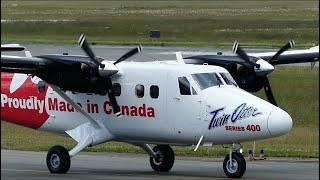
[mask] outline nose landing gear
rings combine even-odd
[[[237,152],[233,152],[232,155],[231,159],[230,161],[230,156],[229,154],[227,155],[226,156],[223,163],[223,168],[226,175],[230,178],[238,178],[242,177],[246,170],[246,162],[242,154],[241,154]]]
[[[244,174],[246,170],[246,161],[241,153],[240,153],[234,148],[235,146],[233,145],[230,149],[230,153],[226,155],[226,156],[223,163],[223,168],[226,175],[230,178],[241,178]]]

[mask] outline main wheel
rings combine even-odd
[[[226,175],[230,178],[241,178],[245,172],[246,170],[246,162],[242,154],[235,152],[233,152],[232,155],[232,159],[230,162],[230,156],[229,154],[227,155],[226,156],[223,163],[223,168]]]
[[[175,158],[174,157],[174,153],[171,147],[167,145],[156,145],[153,149],[153,150],[157,155],[157,157],[156,158],[152,157],[150,157],[150,164],[154,171],[168,172],[173,166]]]
[[[70,156],[68,152],[64,147],[60,146],[55,146],[51,148],[50,148],[47,154],[46,160],[47,166],[50,172],[53,173],[65,173],[69,170],[71,162],[70,160]]]

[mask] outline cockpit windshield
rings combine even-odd
[[[228,73],[220,73],[221,77],[223,78],[227,85],[232,85],[237,86],[236,82],[234,80],[230,74]]]
[[[191,75],[194,80],[196,81],[199,86],[201,90],[214,86],[220,85],[223,84],[222,82],[216,73],[196,73],[198,74],[193,74]]]

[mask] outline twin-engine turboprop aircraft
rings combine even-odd
[[[88,56],[60,55],[43,55],[35,57],[24,57],[1,55],[1,120],[36,129],[71,136],[78,144],[69,151],[61,146],[54,146],[48,152],[46,162],[50,173],[66,173],[70,167],[71,158],[87,147],[110,141],[123,141],[141,147],[149,154],[151,167],[156,171],[168,171],[172,168],[175,158],[170,145],[195,145],[195,151],[203,143],[220,144],[229,144],[230,152],[226,156],[223,163],[224,172],[229,177],[242,177],[246,170],[246,161],[240,152],[241,142],[275,137],[288,133],[292,126],[292,120],[289,114],[274,105],[255,96],[239,88],[233,78],[225,68],[216,66],[185,64],[181,55],[177,52],[177,61],[145,62],[125,62],[126,59],[141,51],[141,47],[133,49],[115,61],[108,61],[94,55],[83,34],[79,40],[80,46]],[[153,148],[148,144],[157,144]]]

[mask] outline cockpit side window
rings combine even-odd
[[[215,73],[198,73],[196,74],[192,74],[192,78],[196,81],[199,86],[201,90],[214,86],[215,86],[223,84],[221,80],[217,74]]]
[[[182,95],[191,95],[190,84],[190,83],[187,79],[187,78],[183,76],[184,77],[178,77],[179,87],[181,96]]]
[[[222,77],[226,84],[231,85],[237,86],[236,82],[234,80],[230,74],[228,73],[220,73],[221,77]]]

